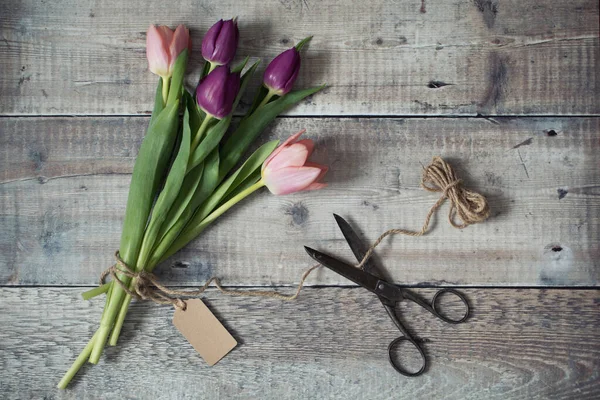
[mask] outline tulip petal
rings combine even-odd
[[[315,144],[314,146],[314,141],[311,139],[304,139],[299,141],[298,140],[297,144],[301,144],[305,146],[306,147],[308,152],[308,156],[307,158],[311,156],[314,150]]]
[[[269,89],[280,95],[287,94],[291,89],[298,75],[301,61],[299,51],[294,47],[287,50],[275,57],[267,67],[263,76],[263,82]]]
[[[283,143],[276,149],[273,152],[265,161],[262,167],[263,171],[266,167],[274,157],[282,151],[287,145],[296,141],[302,134],[306,132],[306,129],[304,129],[299,132],[291,136]]]
[[[322,169],[320,174],[315,181],[317,182],[321,180],[325,175],[328,172],[329,168],[328,166],[315,163],[311,162],[306,162],[305,165],[306,167],[310,167]]]
[[[170,59],[170,68],[171,70],[179,54],[189,46],[189,30],[183,25],[179,25],[176,29],[173,36],[169,49]]]
[[[158,27],[151,25],[149,28],[147,33],[146,48],[147,57],[150,71],[156,74],[164,77],[169,75],[169,59],[168,46],[169,42],[165,41],[165,38],[172,37],[172,33],[169,28],[164,26]]]
[[[307,191],[319,190],[328,186],[324,183],[312,183],[307,187],[302,190]]]
[[[234,20],[228,20],[223,22],[223,24],[215,43],[212,58],[218,63],[222,65],[227,64],[234,58],[237,48],[239,37],[239,32],[237,24]]]
[[[270,161],[268,168],[272,171],[288,167],[300,167],[304,165],[309,155],[309,149],[305,145],[298,142],[286,147],[275,157]]]
[[[295,82],[298,76],[301,64],[301,60],[298,54],[296,63],[289,78],[287,80],[285,84],[283,89],[283,93],[285,94],[289,93],[292,89]]]
[[[220,119],[231,113],[234,101],[238,93],[240,86],[240,73],[230,73],[228,66],[219,66],[200,81],[196,91],[196,97],[198,105],[207,113]]]
[[[273,171],[267,170],[263,178],[266,186],[274,195],[282,195],[297,192],[303,190],[313,183],[321,173],[321,169],[312,167],[289,167]]]
[[[221,19],[214,24],[207,32],[204,37],[202,43],[202,47],[201,51],[203,56],[206,60],[212,60],[215,49],[215,44],[218,37],[220,31],[223,25],[224,21]]]

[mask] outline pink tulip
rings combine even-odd
[[[273,152],[264,162],[262,168],[262,179],[265,185],[274,195],[283,195],[305,190],[317,190],[325,187],[326,184],[319,182],[328,170],[328,166],[320,165],[315,163],[307,162],[314,149],[314,143],[311,139],[297,140],[306,130],[302,130],[288,139]]]
[[[147,51],[147,57],[150,71],[162,77],[167,78],[172,75],[175,62],[180,53],[185,49],[191,47],[191,42],[189,36],[189,30],[183,25],[179,25],[174,32],[166,26],[158,26],[151,25],[148,30],[146,43]]]

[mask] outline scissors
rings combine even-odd
[[[388,353],[389,361],[396,371],[403,375],[411,377],[420,375],[426,370],[428,363],[423,349],[418,340],[411,335],[399,319],[395,309],[396,304],[405,299],[414,302],[428,311],[436,317],[447,323],[456,324],[464,322],[469,317],[470,311],[469,303],[463,294],[451,288],[444,288],[435,293],[430,303],[411,291],[398,287],[385,278],[383,271],[370,260],[365,263],[362,270],[330,256],[305,246],[306,251],[314,260],[377,295],[388,314],[402,335],[391,342],[388,347]],[[408,342],[418,350],[422,360],[421,368],[417,372],[412,372],[403,367],[395,355],[397,346],[404,341]],[[361,261],[366,253],[362,242],[349,224],[341,217],[334,214],[337,223],[356,258]],[[438,301],[444,293],[458,296],[465,308],[465,314],[459,319],[453,319],[439,311]]]

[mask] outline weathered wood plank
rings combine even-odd
[[[446,222],[447,205],[439,212],[431,233],[423,238],[399,237],[384,242],[377,253],[397,282],[416,285],[597,285],[600,280],[600,118],[434,119],[280,119],[264,138],[282,138],[303,127],[308,128],[308,136],[317,140],[316,160],[330,165],[329,188],[321,191],[277,197],[261,191],[226,214],[204,235],[159,270],[167,282],[189,285],[201,284],[211,275],[219,275],[226,283],[240,285],[293,284],[312,262],[303,251],[303,243],[353,260],[331,214],[336,212],[350,219],[369,242],[374,240],[382,231],[395,227],[419,229],[427,212],[438,197],[419,188],[421,165],[427,165],[435,154],[449,159],[468,186],[488,195],[493,217],[484,223],[459,231]],[[133,161],[148,118],[0,118],[0,227],[0,284],[93,284],[102,269],[109,265],[118,243]],[[334,273],[319,270],[308,282],[312,284],[349,283]]]
[[[82,302],[77,289],[36,288],[2,289],[0,305],[3,327],[0,331],[0,386],[4,398],[109,399],[136,398],[176,399],[209,398],[287,399],[296,398],[361,398],[378,399],[401,398],[430,399],[592,399],[600,397],[600,335],[599,292],[595,290],[529,290],[465,289],[473,308],[472,318],[462,325],[445,324],[412,306],[401,308],[413,331],[427,341],[425,346],[430,360],[430,367],[426,374],[416,378],[406,378],[397,374],[387,363],[387,344],[399,334],[374,296],[361,289],[308,289],[294,302],[252,298],[232,298],[210,291],[206,303],[242,343],[214,367],[208,367],[171,325],[172,311],[170,307],[133,303],[118,348],[109,348],[99,365],[86,368],[68,391],[58,391],[54,386],[95,329],[102,305],[100,301]],[[427,297],[432,296],[432,290],[419,290]]]
[[[380,115],[571,114],[598,114],[599,6],[596,0],[487,1],[459,0],[436,2],[406,0],[390,2],[384,0],[347,2],[342,0],[311,1],[269,0],[254,1],[184,2],[173,7],[159,0],[118,1],[66,0],[42,2],[35,0],[8,0],[0,3],[0,114],[25,115],[50,114],[143,114],[150,111],[156,79],[145,69],[145,31],[150,23],[178,24],[185,23],[192,28],[195,54],[188,84],[193,86],[200,69],[199,45],[204,31],[218,18],[236,15],[240,17],[242,33],[239,56],[252,55],[266,61],[308,34],[314,35],[298,85],[303,87],[328,82],[330,89],[291,111],[294,115]]]

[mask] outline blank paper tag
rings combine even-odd
[[[237,342],[220,322],[200,299],[186,300],[187,307],[185,311],[178,309],[174,312],[173,323],[175,326],[209,365],[211,366],[215,364],[236,346]]]

